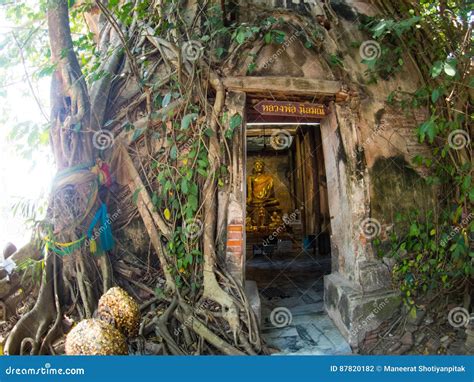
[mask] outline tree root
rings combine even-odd
[[[184,315],[179,313],[178,311],[175,312],[175,316],[188,327],[210,344],[217,348],[221,352],[225,354],[232,355],[246,355],[242,352],[228,343],[220,337],[214,333],[205,325],[198,319],[194,316],[191,307],[184,303],[185,302],[180,301],[180,307],[184,310]]]
[[[53,255],[47,254],[45,261],[45,270],[44,275],[37,300],[32,310],[27,313],[19,320],[11,331],[5,343],[4,350],[5,354],[14,355],[19,354],[23,351],[24,343],[29,342],[32,346],[31,352],[36,355],[39,350],[39,345],[44,334],[48,326],[52,323],[55,318],[55,309],[50,308],[55,306],[54,301],[54,270],[51,257]],[[29,338],[34,341],[25,340]]]
[[[223,315],[230,327],[234,337],[234,343],[238,343],[238,333],[240,326],[239,311],[231,296],[222,289],[218,283],[215,272],[216,264],[215,237],[215,232],[217,188],[215,176],[211,176],[205,182],[203,191],[204,199],[204,236],[203,240],[204,256],[203,282],[204,288],[202,299],[209,299],[214,301],[221,305]],[[219,164],[219,143],[217,137],[218,118],[224,106],[225,98],[225,89],[220,79],[215,75],[211,75],[210,83],[216,89],[216,96],[211,117],[210,126],[212,134],[209,140],[208,158],[210,165],[209,174],[215,174]]]
[[[53,341],[61,335],[63,334],[61,325],[62,317],[62,312],[59,294],[58,287],[58,260],[57,256],[53,255],[53,280],[54,288],[53,286],[54,297],[56,312],[56,318],[54,323],[42,342],[41,346],[39,350],[39,354],[54,354],[55,352],[52,345]]]

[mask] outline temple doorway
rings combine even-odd
[[[256,287],[260,299],[262,331],[267,343],[279,352],[305,354],[341,354],[350,353],[349,347],[324,310],[324,292],[323,277],[331,272],[330,220],[327,185],[322,144],[319,123],[248,123],[246,127],[246,187],[245,224],[246,282],[248,287]]]

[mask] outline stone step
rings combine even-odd
[[[353,354],[349,345],[326,314],[313,314],[301,316],[294,318],[288,326],[281,328],[263,328],[262,334],[267,344],[280,350],[274,355],[344,355]]]

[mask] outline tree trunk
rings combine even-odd
[[[224,139],[219,122],[224,105],[225,91],[217,75],[209,73],[206,62],[183,57],[180,49],[175,44],[178,33],[187,36],[196,28],[194,23],[182,22],[178,9],[169,16],[180,25],[176,30],[166,30],[159,36],[148,26],[159,8],[150,7],[150,21],[135,8],[127,22],[118,19],[108,6],[98,0],[87,18],[93,29],[101,32],[95,38],[101,59],[100,69],[108,74],[88,85],[75,54],[69,25],[68,2],[64,0],[51,0],[48,5],[48,26],[53,61],[56,65],[51,88],[51,144],[58,170],[49,204],[47,222],[44,226],[45,268],[39,296],[33,309],[17,323],[8,338],[5,347],[6,354],[54,353],[52,343],[63,335],[61,323],[65,312],[77,319],[92,317],[100,295],[112,284],[109,253],[105,252],[101,258],[91,256],[85,236],[96,212],[103,203],[118,210],[137,207],[159,260],[166,282],[165,294],[154,298],[166,307],[164,315],[149,314],[144,317],[142,335],[153,329],[161,337],[165,351],[177,354],[216,353],[234,354],[257,353],[262,351],[255,316],[245,298],[241,285],[233,281],[217,264],[216,241],[217,172],[220,165],[220,147]],[[115,187],[137,193],[137,205],[121,205],[110,186],[102,183],[92,171],[98,157],[111,164]],[[145,143],[139,135],[126,142],[125,122],[138,119],[136,115],[142,115]],[[186,222],[203,216],[203,236],[197,238],[185,230]],[[146,136],[153,131],[164,135],[160,149],[149,154]],[[177,89],[176,100],[156,112],[154,98],[166,98],[172,88]],[[53,250],[76,242],[81,246],[62,256]],[[133,159],[127,151],[131,142],[137,152],[147,151],[146,161],[138,156]],[[138,57],[151,51],[153,65],[145,66],[139,63]],[[176,127],[185,118],[189,119],[183,137],[179,137]],[[207,100],[210,88],[217,92],[213,108]],[[162,195],[162,208],[158,207],[151,195]],[[160,172],[168,177],[167,182],[154,181]],[[207,122],[213,135],[209,138],[204,134]],[[188,155],[188,165],[177,159]],[[135,285],[151,290],[139,282],[130,280]],[[197,160],[202,164],[201,173],[197,171]],[[195,149],[200,154],[189,155]]]

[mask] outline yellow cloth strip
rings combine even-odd
[[[68,247],[70,246],[78,243],[85,239],[85,236],[83,236],[77,240],[72,242],[61,243],[53,241],[52,241],[46,236],[44,239],[47,243],[52,244],[56,245],[54,246],[64,247]]]

